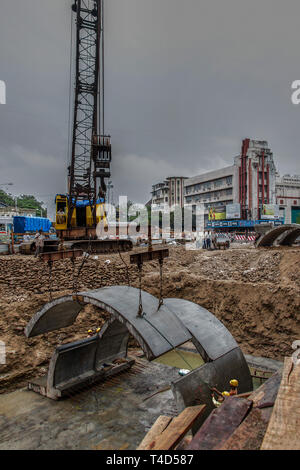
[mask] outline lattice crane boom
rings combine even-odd
[[[98,198],[105,199],[106,191],[105,179],[110,177],[111,147],[111,141],[110,136],[104,134],[104,61],[103,0],[75,0],[72,10],[76,17],[75,93],[74,98],[73,132],[72,137],[71,162],[69,169],[69,198],[68,227],[70,227],[73,213],[78,201],[87,199],[93,211],[94,222],[96,226],[96,203]]]

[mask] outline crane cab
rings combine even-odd
[[[68,199],[66,195],[57,195],[55,199],[56,207],[56,219],[55,228],[58,230],[63,230],[67,229],[68,208]]]
[[[57,230],[66,230],[69,228],[78,228],[82,227],[86,228],[90,228],[94,227],[93,213],[92,206],[86,201],[78,201],[76,207],[73,211],[71,222],[71,227],[68,227],[68,197],[65,195],[57,195],[55,200],[56,204],[56,222],[55,226]],[[106,226],[106,215],[104,205],[104,201],[99,199],[96,205],[96,221],[97,225],[100,221],[104,221]]]

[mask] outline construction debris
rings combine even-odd
[[[196,421],[205,410],[205,405],[199,405],[201,406],[188,407],[183,410],[178,417],[172,418],[165,416],[160,416],[136,450],[173,450],[180,442],[191,428]]]
[[[285,358],[282,379],[268,428],[261,447],[262,450],[299,450],[300,418],[300,364],[296,364],[294,358]]]

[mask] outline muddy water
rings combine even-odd
[[[180,369],[193,370],[199,367],[204,364],[202,357],[197,353],[192,352],[183,350],[172,350],[156,359],[154,362],[157,362],[163,364]],[[269,378],[273,374],[270,372],[262,372],[258,372],[259,378],[252,377],[253,389],[257,389],[260,385]],[[255,375],[255,370],[250,366],[250,371],[251,375]]]
[[[154,361],[156,362],[181,369],[193,370],[199,367],[205,363],[202,358],[199,354],[187,351],[181,350],[172,350],[161,356]]]

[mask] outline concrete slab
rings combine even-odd
[[[182,322],[191,334],[198,350],[206,362],[215,360],[230,351],[238,347],[236,341],[224,325],[212,314],[207,310],[199,305],[189,301],[181,299],[166,299],[165,304]]]

